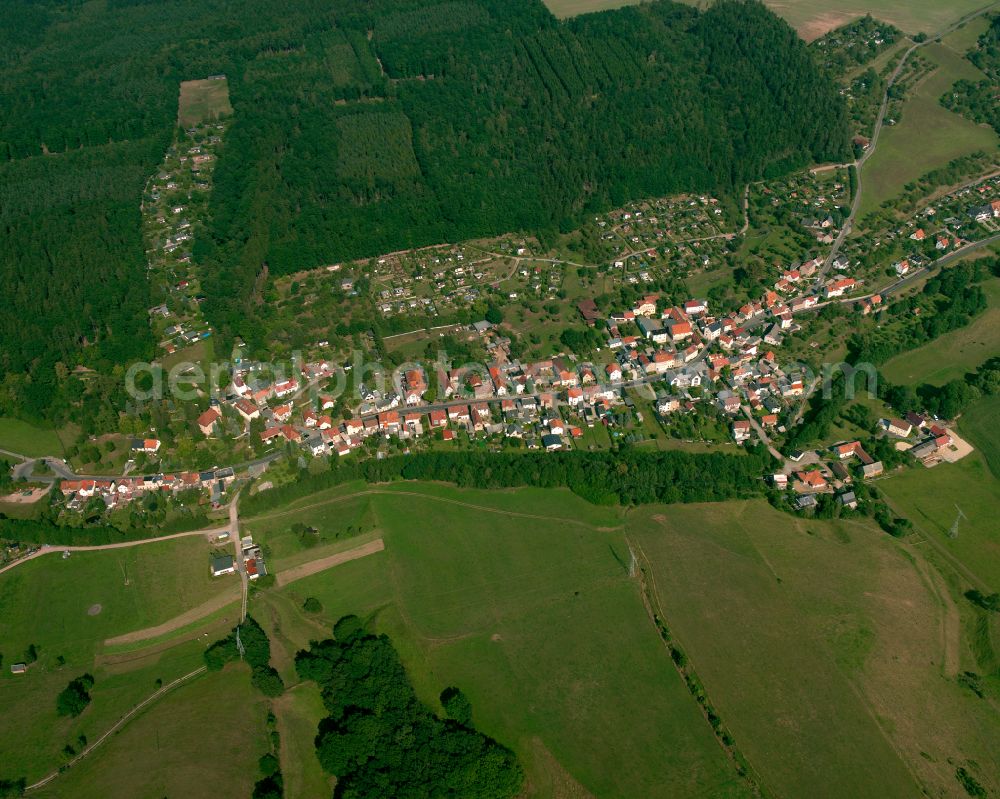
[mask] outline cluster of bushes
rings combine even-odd
[[[849,360],[853,363],[883,364],[894,356],[932,340],[948,332],[965,326],[976,316],[987,308],[987,298],[979,283],[991,276],[1000,275],[1000,258],[983,258],[946,269],[929,279],[921,291],[892,304],[886,312],[897,319],[899,324],[885,325],[869,333],[853,335],[849,341]]]
[[[356,617],[347,616],[334,625],[334,638],[314,643],[295,657],[299,677],[318,683],[328,715],[320,723],[316,743],[317,755],[325,771],[337,776],[337,796],[350,797],[400,796],[460,796],[464,799],[504,799],[519,795],[525,776],[513,752],[471,727],[471,706],[458,689],[448,688],[440,695],[448,718],[442,719],[419,701],[395,649],[387,637],[367,634]]]
[[[280,735],[277,729],[277,720],[273,712],[269,710],[267,720],[271,749],[259,758],[258,765],[261,776],[255,784],[252,794],[252,799],[280,799],[284,796],[283,789],[283,779],[280,769],[280,762],[276,752],[280,751]]]
[[[71,681],[63,691],[58,695],[56,704],[58,715],[76,717],[82,713],[91,702],[90,690],[93,686],[95,681],[92,675],[86,673]]]
[[[251,668],[251,683],[266,696],[273,697],[280,696],[284,690],[284,684],[279,674],[270,664],[270,644],[266,633],[250,615],[226,637],[212,644],[204,653],[204,660],[208,669],[212,671],[221,670],[226,664],[240,657],[236,637],[239,630],[239,638],[244,650],[243,659]]]

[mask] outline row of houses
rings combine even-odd
[[[235,479],[235,472],[230,466],[222,469],[199,472],[191,471],[155,474],[143,476],[100,479],[85,479],[63,480],[59,483],[59,489],[66,498],[68,508],[80,507],[93,497],[101,497],[109,509],[130,502],[141,495],[151,492],[169,492],[174,494],[191,489],[209,489],[213,501],[218,502],[227,488]]]

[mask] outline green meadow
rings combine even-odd
[[[17,774],[33,781],[61,765],[61,749],[82,733],[94,739],[129,709],[154,691],[156,679],[168,682],[200,666],[203,642],[184,640],[169,646],[106,655],[102,642],[107,638],[165,622],[226,589],[224,577],[213,581],[208,571],[209,544],[202,538],[187,538],[101,552],[78,552],[64,560],[58,552],[26,562],[0,576],[0,652],[4,656],[0,678],[0,704],[4,709],[5,724],[0,725],[0,752],[4,753],[3,772],[17,764]],[[68,682],[86,671],[96,677],[92,704],[75,720],[57,716],[55,698]],[[10,674],[9,665],[23,660],[30,644],[37,646],[38,659],[23,676]]]
[[[940,106],[940,98],[959,79],[980,80],[986,77],[964,57],[976,31],[984,30],[987,23],[983,20],[977,20],[945,38],[942,42],[929,44],[917,51],[936,65],[936,69],[918,83],[904,102],[901,122],[883,127],[875,152],[866,162],[862,174],[862,199],[859,218],[878,208],[882,202],[898,195],[906,184],[958,157],[980,150],[995,151],[1000,139],[991,128],[977,124]]]
[[[748,787],[718,758],[722,752],[666,655],[645,610],[638,584],[628,573],[630,544],[647,564],[665,619],[739,747],[770,793],[809,796],[954,794],[954,763],[971,761],[983,785],[998,784],[988,752],[1000,721],[985,703],[969,706],[955,678],[969,657],[953,591],[911,546],[893,540],[865,520],[807,521],[779,513],[760,501],[634,509],[596,508],[565,491],[470,491],[414,482],[372,488],[356,485],[326,491],[251,521],[266,542],[269,526],[280,536],[283,523],[306,514],[321,528],[364,492],[375,531],[385,539],[385,551],[256,595],[253,609],[291,654],[349,612],[393,639],[423,700],[433,707],[442,688],[455,683],[472,699],[476,726],[516,749],[525,766],[533,797],[743,795]],[[291,728],[309,727],[310,713],[292,709],[284,723]],[[319,774],[301,774],[295,758],[291,780],[317,785]],[[322,612],[308,615],[301,608],[307,596],[320,600]],[[290,653],[280,667],[294,680]],[[615,768],[627,757],[630,769]]]
[[[1000,505],[1000,482],[994,477],[982,453],[976,451],[954,464],[943,463],[928,469],[919,466],[905,470],[877,484],[899,511],[911,520],[918,534],[930,537],[958,566],[974,584],[987,586],[993,591],[1000,590],[1000,529],[997,525],[997,516]],[[959,520],[958,536],[952,539],[949,533],[959,514],[960,509],[965,518]]]
[[[903,546],[864,520],[818,521],[791,517],[755,501],[640,509],[630,516],[628,533],[647,560],[667,622],[748,759],[773,795],[811,797],[957,795],[953,763],[972,760],[984,765],[980,781],[993,785],[1000,776],[989,754],[1000,720],[988,704],[971,705],[954,679],[963,663],[959,623],[946,624],[958,613],[940,578]]]
[[[966,373],[974,371],[986,360],[1000,353],[1000,279],[992,279],[983,284],[989,303],[987,310],[973,320],[969,325],[949,332],[920,347],[907,351],[889,360],[881,369],[882,374],[891,382],[905,384],[929,383],[935,385],[943,385],[951,380],[964,378]]]
[[[174,689],[100,746],[93,754],[32,795],[45,799],[73,796],[77,799],[104,799],[108,797],[206,797],[250,797],[258,773],[257,760],[269,747],[265,726],[267,701],[251,686],[247,667],[232,665],[223,672],[204,674]]]
[[[747,790],[684,686],[644,609],[635,581],[629,578],[620,510],[593,508],[567,491],[482,492],[406,483],[372,496],[372,508],[387,549],[383,552],[295,582],[274,597],[266,590],[258,601],[270,609],[261,615],[299,647],[344,613],[357,613],[394,638],[421,696],[434,707],[441,689],[455,683],[471,698],[477,727],[514,748],[522,757],[536,796],[552,796],[558,785],[578,796],[643,797],[689,795],[746,796]],[[321,505],[318,494],[311,511],[316,524],[339,512],[343,500]],[[317,619],[298,611],[305,597],[317,597],[324,607]]]
[[[1000,719],[990,702],[972,699],[956,678],[974,667],[962,583],[944,579],[924,558],[924,521],[911,539],[897,542],[861,518],[819,522],[780,513],[761,501],[625,508],[593,506],[566,490],[463,490],[439,484],[402,482],[378,486],[348,483],[244,520],[244,525],[271,553],[277,572],[381,536],[386,549],[276,587],[254,587],[249,609],[271,636],[273,661],[288,689],[269,704],[250,688],[241,664],[196,678],[159,699],[86,759],[37,794],[41,796],[248,795],[266,740],[264,720],[268,706],[275,714],[287,797],[330,795],[332,783],[315,758],[312,738],[325,711],[315,684],[299,682],[294,666],[295,651],[330,634],[332,623],[349,612],[391,637],[422,700],[435,709],[441,689],[457,684],[472,702],[475,726],[515,750],[527,771],[526,797],[749,797],[753,791],[717,739],[656,631],[650,613],[658,612],[767,796],[956,796],[955,768],[961,763],[990,791],[1000,784],[991,748]],[[5,756],[1,775],[38,779],[63,763],[62,748],[82,734],[92,741],[157,686],[199,667],[204,645],[219,636],[221,620],[135,648],[105,649],[102,640],[175,617],[209,598],[225,583],[208,578],[206,540],[183,539],[130,549],[39,558],[0,577],[0,635],[7,664],[33,642],[42,655],[26,676],[0,675],[0,698],[6,713],[0,744]],[[912,502],[904,488],[911,474],[926,480],[912,492],[947,496],[940,481],[953,474],[956,486],[990,473],[976,454],[953,467],[909,471],[879,482],[894,503]],[[966,492],[962,500],[970,525],[949,557],[981,565],[989,555],[982,547],[998,496]],[[96,675],[92,704],[75,720],[55,716],[54,695],[84,670]],[[297,522],[317,530],[321,541],[305,547],[290,527]],[[302,607],[310,596],[321,604],[313,614]]]
[[[37,457],[45,455],[60,456],[64,453],[64,446],[57,431],[50,429],[39,428],[21,420],[7,417],[0,417],[0,448],[31,457]]]
[[[994,478],[1000,481],[1000,423],[1000,396],[995,395],[981,400],[963,413],[959,421],[959,432],[978,448],[987,462]]]

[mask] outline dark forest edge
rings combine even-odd
[[[428,243],[523,230],[539,232],[571,229],[586,214],[639,197],[700,190],[731,199],[746,181],[847,155],[847,123],[843,101],[792,29],[758,2],[721,2],[704,12],[665,1],[558,22],[538,0],[478,0],[429,6],[416,0],[375,0],[362,6],[348,0],[305,0],[289,10],[258,0],[241,0],[236,27],[231,6],[218,0],[178,0],[154,4],[118,1],[101,10],[19,3],[2,13],[17,21],[0,29],[0,102],[8,112],[0,122],[0,281],[12,289],[0,318],[0,412],[36,421],[74,422],[90,433],[113,429],[126,400],[116,368],[154,355],[145,310],[163,300],[148,283],[139,209],[144,183],[158,166],[176,123],[178,84],[193,77],[226,73],[236,115],[216,169],[209,235],[195,242],[192,254],[203,275],[206,315],[225,343],[236,333],[258,347],[261,290],[274,275]],[[33,87],[42,68],[52,77],[43,103]]]

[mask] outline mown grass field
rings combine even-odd
[[[184,128],[205,121],[211,121],[232,114],[233,110],[229,100],[228,81],[224,79],[206,79],[185,81],[180,84],[178,115],[178,122]]]
[[[17,768],[16,774],[36,779],[62,764],[60,750],[82,732],[90,738],[95,738],[130,708],[153,692],[156,678],[166,682],[201,665],[202,641],[174,641],[172,645],[113,655],[104,654],[102,643],[106,638],[166,621],[226,588],[223,577],[213,583],[208,570],[209,543],[201,538],[188,538],[105,552],[75,553],[65,561],[58,553],[35,559],[0,575],[0,651],[4,656],[0,682],[0,704],[4,709],[5,724],[0,725],[0,747],[5,770]],[[56,696],[68,682],[86,671],[96,676],[92,704],[74,721],[56,715]],[[8,664],[21,661],[30,643],[38,646],[39,658],[25,675],[11,675]],[[90,610],[99,604],[100,612],[90,616]]]
[[[982,453],[976,451],[954,464],[941,464],[930,469],[912,468],[877,484],[899,510],[911,520],[918,533],[931,537],[970,575],[970,582],[990,587],[992,591],[1000,590],[1000,529],[997,524],[997,513],[1000,506],[1000,482],[993,476]],[[966,518],[960,520],[958,538],[949,538],[949,532],[958,515],[959,507]]]
[[[952,34],[939,43],[934,43],[918,50],[921,54],[936,64],[938,68],[918,83],[904,103],[901,120],[897,125],[883,127],[875,152],[865,164],[862,176],[862,199],[859,218],[878,208],[882,202],[899,194],[907,183],[936,168],[944,166],[951,160],[978,150],[994,151],[1000,139],[990,127],[978,125],[942,107],[939,102],[940,98],[959,79],[980,80],[986,76],[963,57],[977,31],[985,30],[986,21],[980,18]]]
[[[231,666],[222,672],[202,675],[168,693],[103,744],[92,755],[33,795],[43,799],[72,796],[78,799],[104,799],[108,797],[249,797],[258,775],[257,759],[269,749],[265,725],[267,701],[251,686],[247,667]]]
[[[962,414],[959,423],[960,433],[979,449],[986,460],[995,479],[1000,480],[1000,423],[1000,396],[993,396],[982,399]]]
[[[909,797],[927,789],[945,796],[955,794],[954,764],[972,760],[983,785],[998,785],[988,752],[1000,722],[985,703],[971,705],[954,678],[968,663],[967,645],[950,587],[912,550],[862,521],[819,522],[796,519],[759,502],[641,508],[628,512],[590,506],[566,491],[466,491],[438,485],[402,483],[366,495],[386,551],[257,595],[250,608],[282,641],[285,679],[295,679],[290,654],[346,613],[356,613],[393,639],[423,700],[434,708],[441,688],[456,683],[472,699],[477,727],[515,748],[526,767],[533,797],[741,795],[745,789],[716,759],[719,751],[651,628],[636,581],[627,576],[629,539],[647,556],[667,623],[679,640],[742,752],[775,795]],[[362,485],[334,489],[296,502],[293,515],[323,526]],[[308,698],[282,720],[289,729],[312,729]],[[314,770],[285,777],[307,786],[320,780]],[[324,609],[314,616],[301,610],[305,598],[317,597]]]
[[[746,790],[676,672],[645,611],[636,585],[629,575],[619,510],[595,508],[566,491],[481,492],[407,483],[371,496],[373,511],[387,546],[384,552],[296,582],[272,598],[253,600],[271,606],[264,614],[295,649],[346,612],[358,613],[392,636],[423,699],[435,707],[439,692],[450,683],[461,686],[473,703],[476,725],[516,749],[524,761],[535,796],[553,796],[556,785],[577,792],[563,795],[614,797],[695,795],[745,796]],[[325,608],[317,620],[297,611],[308,596],[319,598]],[[339,512],[342,501],[319,507],[312,501],[315,524]]]
[[[359,536],[376,531],[376,521],[372,510],[370,497],[354,494],[363,488],[362,484],[352,484],[349,488],[341,487],[314,497],[304,504],[305,510],[283,509],[243,524],[243,533],[252,535],[255,541],[264,545],[266,559],[272,571],[285,569],[343,550],[345,540],[349,547],[361,542]],[[329,512],[317,514],[308,507],[317,502],[323,502],[336,497],[343,497]],[[296,523],[315,529],[317,533],[297,534],[291,530]]]
[[[942,385],[954,379],[962,379],[966,373],[976,370],[985,360],[1000,354],[1000,279],[993,279],[983,284],[989,303],[988,309],[965,327],[949,332],[922,346],[903,353],[889,360],[880,370],[884,377],[894,383],[909,384],[929,383],[935,385]]]
[[[954,679],[963,660],[957,611],[942,582],[920,559],[868,523],[851,521],[825,522],[793,518],[758,501],[639,509],[629,516],[629,534],[648,559],[658,595],[669,625],[739,745],[775,796],[874,796],[959,795],[953,764],[977,759],[985,773],[976,775],[985,785],[996,785],[1000,775],[989,753],[1000,721],[989,705],[970,703]]]
[[[0,449],[4,449],[31,457],[36,457],[45,455],[60,456],[64,453],[64,446],[57,431],[50,429],[42,429],[17,419],[5,417],[0,417]]]

